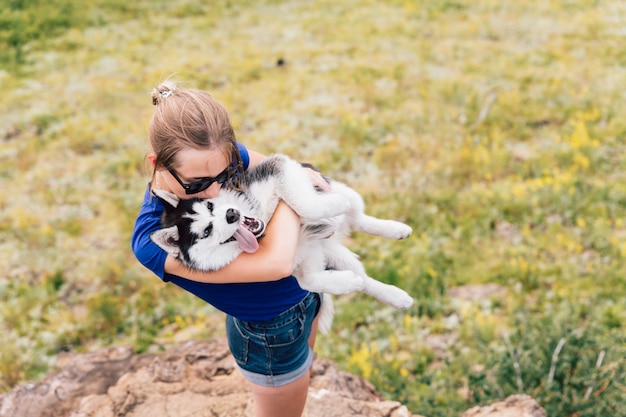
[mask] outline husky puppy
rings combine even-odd
[[[398,287],[382,283],[368,276],[357,256],[340,242],[353,231],[394,239],[407,238],[413,230],[407,225],[396,221],[375,218],[364,213],[364,203],[360,195],[345,184],[327,179],[331,192],[318,192],[301,164],[282,154],[273,154],[255,167],[244,172],[245,191],[222,189],[216,198],[179,200],[175,195],[159,190],[154,191],[155,196],[161,200],[165,209],[162,220],[163,228],[153,233],[150,238],[158,245],[190,268],[207,271],[217,270],[230,263],[242,252],[255,252],[258,248],[258,242],[280,199],[284,200],[299,216],[302,223],[294,267],[294,275],[303,289],[325,293],[320,315],[320,330],[328,331],[332,322],[333,308],[329,294],[346,294],[361,290],[396,308],[409,308],[413,303],[412,297]]]

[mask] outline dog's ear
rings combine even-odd
[[[162,202],[166,209],[172,208],[176,208],[180,200],[176,195],[167,191],[156,189],[152,190],[152,194],[156,197]]]
[[[154,232],[150,235],[150,239],[161,248],[178,259],[180,253],[180,249],[177,243],[179,237],[178,230],[177,226],[171,226],[171,227],[158,230]]]

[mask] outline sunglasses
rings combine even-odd
[[[168,169],[169,172],[182,187],[187,195],[200,193],[210,187],[214,183],[216,182],[223,186],[227,182],[238,173],[239,169],[242,165],[241,161],[237,161],[237,163],[232,164],[223,171],[214,177],[205,177],[189,183],[185,183],[181,180],[173,169]]]

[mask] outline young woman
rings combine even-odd
[[[159,228],[163,206],[150,192],[155,189],[167,190],[182,199],[195,197],[214,198],[222,186],[237,187],[242,171],[258,164],[265,157],[237,143],[228,114],[224,107],[205,91],[177,88],[173,82],[165,82],[153,91],[152,100],[156,108],[149,125],[149,135],[152,151],[147,157],[153,169],[152,181],[148,185],[132,236],[132,248],[138,260],[162,279],[173,283],[206,301],[226,313],[226,329],[230,349],[244,375],[250,383],[257,417],[295,417],[301,415],[306,401],[317,325],[316,317],[321,303],[319,294],[310,293],[300,288],[295,278],[291,276],[299,230],[299,218],[284,202],[279,204],[255,253],[243,253],[234,261],[219,271],[209,272],[190,270],[151,241],[149,235]],[[327,188],[321,176],[310,170],[314,183],[323,188]]]

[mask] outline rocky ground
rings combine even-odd
[[[185,342],[161,354],[134,354],[130,346],[111,347],[84,354],[60,354],[58,361],[58,371],[39,382],[19,386],[0,396],[0,417],[152,417],[156,416],[203,417],[236,417],[252,415],[252,400],[244,379],[238,371],[224,340],[214,340]],[[317,358],[313,367],[313,372],[305,416],[310,417],[370,416],[375,417],[420,417],[411,413],[399,402],[384,400],[369,382],[361,378],[339,370],[332,361]],[[547,417],[545,412],[532,398],[525,396],[512,396],[501,402],[469,410],[461,417]]]

